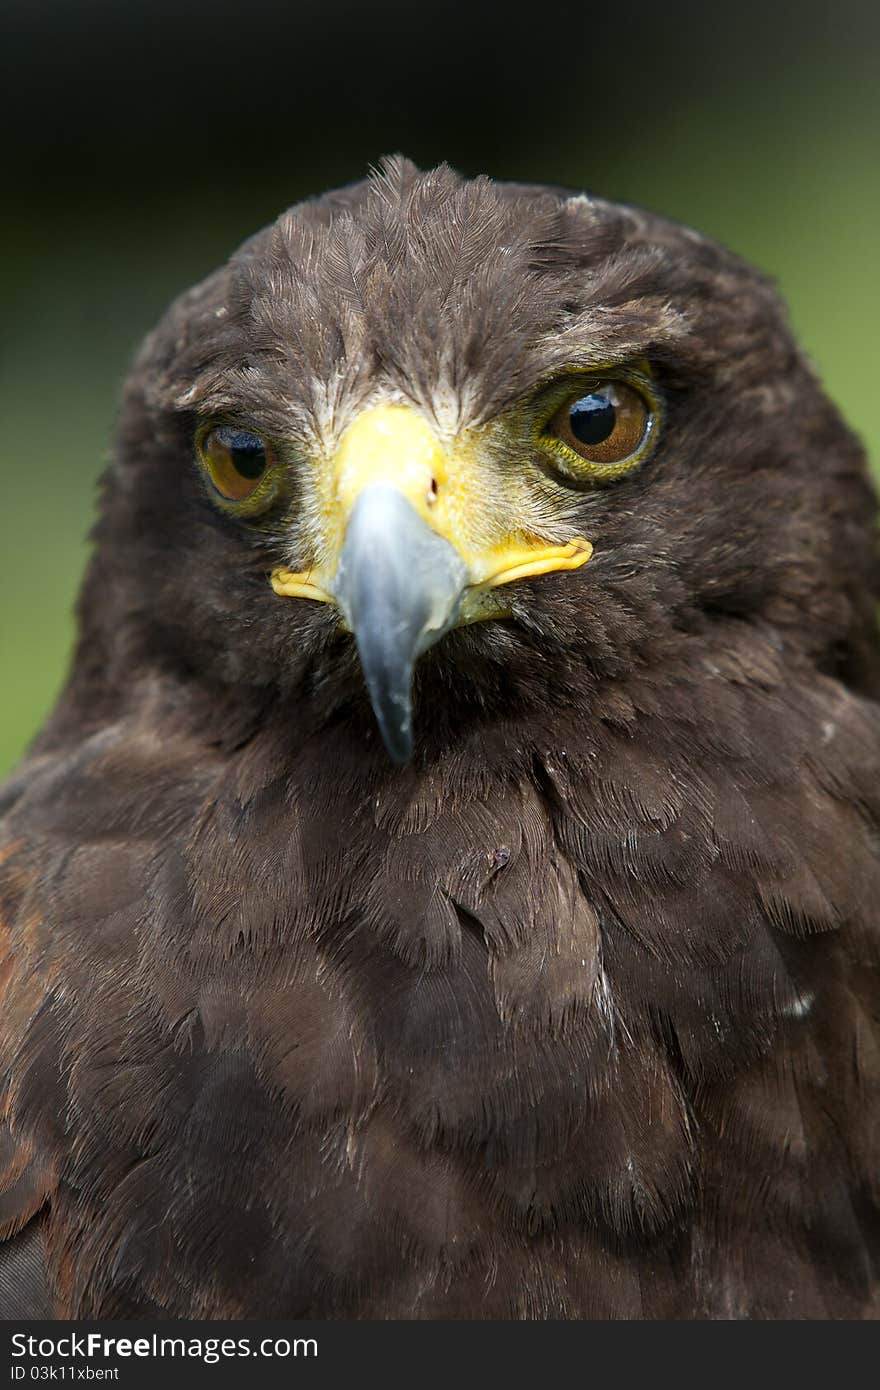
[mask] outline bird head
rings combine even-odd
[[[864,533],[847,522],[869,504],[859,452],[794,346],[775,292],[762,277],[711,241],[647,213],[555,189],[462,179],[445,167],[423,174],[396,158],[363,183],[294,207],[244,245],[223,268],[177,302],[144,347],[129,384],[90,585],[101,592],[104,650],[124,654],[125,669],[173,662],[222,700],[231,688],[287,700],[294,720],[310,705],[330,715],[367,694],[388,752],[397,763],[411,758],[422,706],[450,732],[462,707],[584,707],[606,680],[688,635],[730,621],[761,621],[804,650],[854,650],[871,618],[847,576],[863,572]]]

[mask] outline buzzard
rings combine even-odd
[[[553,188],[459,177],[392,159],[366,181],[294,206],[174,305],[142,349],[127,386],[82,597],[73,670],[52,716],[2,797],[0,908],[0,1299],[7,1316],[692,1319],[872,1317],[880,1304],[880,990],[880,650],[874,506],[862,450],[816,382],[768,281],[713,242],[653,214]]]

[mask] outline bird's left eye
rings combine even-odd
[[[271,452],[269,445],[262,437],[252,432],[227,426],[219,426],[210,430],[200,442],[199,451],[204,466],[215,489],[225,500],[237,502],[245,501],[255,493],[270,466]]]
[[[596,384],[587,393],[566,401],[549,422],[548,433],[560,441],[584,460],[602,466],[616,465],[626,461],[639,452],[651,431],[653,419],[650,408],[640,393],[623,381],[612,380]]]

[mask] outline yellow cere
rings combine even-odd
[[[455,488],[450,489],[451,478],[447,453],[425,419],[408,406],[385,404],[367,410],[352,424],[343,437],[334,462],[332,489],[333,507],[347,517],[361,492],[372,484],[388,484],[402,492],[425,520],[441,528],[453,518]]]
[[[394,487],[405,497],[425,522],[456,548],[467,566],[470,587],[485,589],[556,570],[574,570],[589,561],[594,547],[583,537],[552,545],[517,528],[505,530],[504,517],[511,521],[510,508],[487,497],[486,476],[477,459],[479,438],[456,439],[447,447],[437,436],[426,419],[410,406],[386,403],[366,409],[349,427],[328,467],[317,470],[325,558],[307,571],[295,572],[279,567],[272,573],[272,586],[279,595],[332,601],[331,587],[348,520],[357,499],[369,487],[379,484]]]

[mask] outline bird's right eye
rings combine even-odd
[[[273,461],[271,447],[263,437],[252,432],[229,426],[218,426],[209,430],[198,443],[200,458],[214,488],[227,501],[244,502],[255,494]]]

